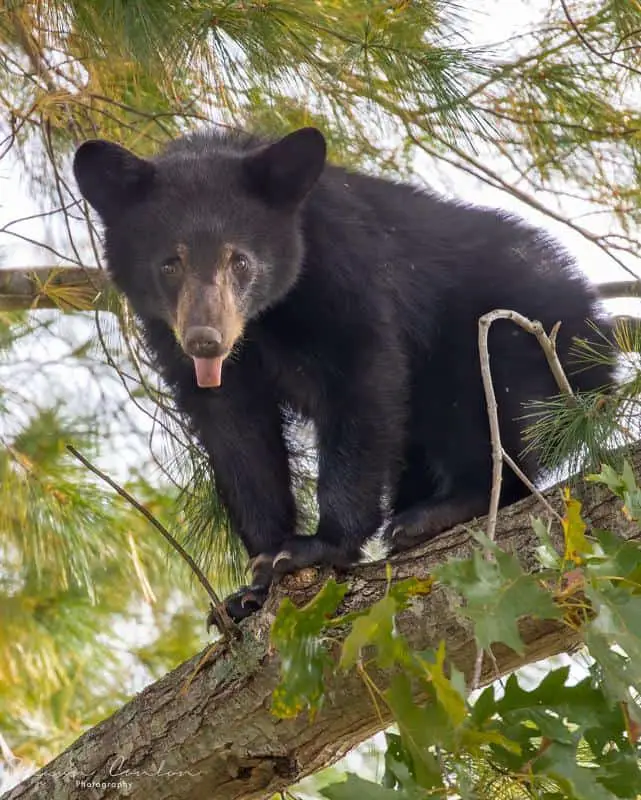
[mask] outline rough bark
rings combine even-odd
[[[270,696],[278,681],[279,658],[269,647],[269,628],[284,591],[300,604],[311,598],[328,575],[314,573],[314,578],[294,577],[273,592],[263,612],[245,623],[242,642],[219,645],[190,683],[201,653],[140,693],[114,715],[80,737],[68,750],[7,794],[6,800],[128,797],[144,800],[246,800],[264,798],[327,765],[390,722],[389,716],[379,716],[361,679],[353,672],[333,678],[324,708],[312,721],[305,714],[292,721],[277,720],[270,712]],[[450,660],[470,678],[474,670],[476,651],[470,626],[458,616],[456,596],[439,584],[428,596],[418,598],[412,608],[399,617],[399,627],[417,650],[435,646],[444,638]],[[578,634],[563,623],[528,619],[522,621],[522,635],[527,647],[522,658],[505,646],[493,647],[494,660],[484,663],[480,682],[484,684],[523,665],[580,646]],[[435,565],[451,557],[469,555],[475,542],[461,525],[428,544],[393,560],[394,579],[428,575]],[[517,555],[526,569],[536,569],[534,550],[538,543],[529,523],[532,515],[546,516],[534,497],[503,510],[498,519],[497,542]],[[615,530],[627,538],[638,536],[638,529],[620,513],[620,502],[601,486],[580,484],[575,493],[583,500],[585,519],[595,527]],[[383,594],[387,580],[384,562],[361,565],[343,578],[351,586],[342,610],[353,610],[372,603]],[[561,506],[558,488],[545,494],[557,511]],[[641,469],[641,446],[630,455],[635,471]],[[374,676],[381,688],[386,686],[387,676],[383,672]],[[88,782],[99,786],[89,789]]]
[[[55,308],[68,311],[83,309],[109,310],[113,290],[109,283],[107,273],[102,269],[79,267],[39,267],[31,269],[25,268],[0,269],[0,311],[28,310],[34,308]],[[641,293],[641,281],[628,280],[600,284],[598,288],[602,297],[608,299],[627,297],[638,297]],[[76,298],[76,302],[65,302],[61,294],[55,290],[61,287],[72,289]]]

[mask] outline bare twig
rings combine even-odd
[[[478,338],[482,377],[486,400],[490,430],[492,453],[492,486],[486,531],[488,538],[493,541],[495,536],[496,527],[502,483],[503,459],[503,450],[500,433],[498,413],[498,407],[491,374],[488,341],[489,330],[493,321],[505,312],[498,310],[482,316],[479,320]]]
[[[210,617],[225,637],[229,639],[240,638],[240,630],[230,618],[225,607],[202,571],[191,556],[158,520],[128,492],[107,475],[94,465],[73,446],[68,444],[67,449],[71,454],[93,473],[110,486],[139,512],[160,532],[163,537],[179,554],[190,567],[209,596],[212,604]]]
[[[545,330],[539,321],[532,321],[517,312],[512,310],[498,309],[485,315],[480,320],[487,320],[488,328],[496,319],[504,319],[511,320],[520,327],[535,336],[542,348],[553,376],[562,394],[566,396],[566,400],[569,405],[576,405],[576,400],[572,389],[556,352],[555,341],[559,323],[555,325],[550,336],[546,334]]]
[[[498,414],[498,408],[491,375],[488,340],[489,330],[493,322],[499,319],[511,320],[522,328],[536,337],[546,357],[548,364],[560,390],[570,405],[576,405],[574,394],[557,355],[555,346],[559,323],[554,326],[549,337],[540,322],[532,321],[515,311],[503,309],[497,309],[480,317],[478,338],[482,377],[486,399],[492,447],[492,489],[486,531],[489,539],[494,540],[502,482],[503,461],[507,460],[510,467],[533,490],[533,486],[511,458],[507,457],[501,442]]]
[[[562,517],[545,498],[543,494],[541,493],[527,476],[520,468],[507,452],[503,448],[502,455],[504,460],[511,468],[514,472],[552,516],[557,519],[558,522],[562,522]]]
[[[503,462],[503,448],[501,440],[498,413],[498,407],[491,374],[488,341],[489,330],[493,320],[492,315],[498,312],[493,312],[480,318],[478,337],[482,379],[485,393],[490,431],[492,452],[492,485],[486,532],[489,539],[493,541],[495,536],[502,484]],[[475,664],[471,687],[474,691],[479,687],[483,666],[484,650],[479,648]],[[491,554],[486,554],[489,559]]]
[[[566,375],[556,353],[556,338],[560,325],[557,321],[548,337],[540,321],[532,321],[515,311],[503,309],[497,309],[482,316],[479,320],[478,338],[481,373],[485,393],[490,431],[492,454],[492,484],[489,510],[487,519],[486,534],[490,540],[494,541],[500,502],[504,462],[508,464],[516,474],[556,519],[561,520],[559,516],[505,450],[501,440],[498,409],[491,372],[488,340],[490,327],[498,319],[511,320],[522,328],[536,337],[544,353],[561,393],[565,395],[568,403],[575,404],[576,400]],[[482,672],[484,655],[481,649],[477,656],[471,685],[474,690],[478,687]]]

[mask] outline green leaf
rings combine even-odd
[[[437,699],[445,711],[453,727],[458,727],[462,725],[467,716],[467,707],[464,695],[457,689],[444,673],[445,651],[445,642],[441,641],[436,652],[436,659],[433,664],[422,658],[421,662],[429,675],[433,684]]]
[[[630,692],[630,687],[641,685],[641,665],[631,659],[625,654],[613,649],[610,637],[599,632],[588,626],[584,633],[584,640],[591,656],[596,660],[591,670],[597,681],[603,686],[603,690],[612,702],[627,702],[630,715],[637,723],[641,725],[641,708]]]
[[[550,536],[551,522],[544,522],[540,518],[531,517],[531,522],[533,530],[542,543],[536,549],[537,556],[542,566],[549,569],[560,570],[564,561],[557,551]]]
[[[624,503],[623,510],[624,514],[630,519],[637,522],[641,520],[641,491],[637,484],[635,476],[629,461],[625,459],[621,473],[617,473],[614,469],[606,464],[602,465],[601,473],[588,475],[586,479],[595,482],[602,483],[608,486],[612,492],[622,499]]]
[[[614,581],[633,594],[641,594],[641,545],[638,541],[630,540],[625,540],[607,531],[595,530],[594,533],[600,552],[586,561],[585,568],[587,577],[601,580]]]
[[[339,783],[334,783],[321,789],[320,794],[330,800],[411,800],[416,796],[407,794],[402,790],[391,789],[361,778],[353,773],[347,773],[347,779]]]
[[[641,664],[641,596],[634,594],[623,586],[616,586],[600,583],[597,588],[594,584],[586,588],[586,593],[597,612],[596,617],[590,621],[589,627],[596,632],[608,637],[622,648],[631,659],[637,661]]]
[[[356,664],[360,658],[362,650],[366,647],[375,645],[378,650],[378,658],[382,666],[391,665],[394,661],[398,648],[394,632],[394,618],[398,607],[394,597],[386,595],[372,606],[368,612],[356,619],[353,623],[352,628],[343,645],[339,666],[342,669],[347,670]]]
[[[575,744],[561,744],[554,741],[533,764],[532,770],[535,774],[553,778],[565,791],[565,800],[614,800],[615,796],[595,779],[599,776],[593,768],[582,766],[577,763]]]
[[[573,686],[567,685],[570,667],[564,666],[547,674],[538,686],[529,691],[522,688],[515,675],[511,675],[506,682],[504,696],[496,704],[496,709],[502,716],[520,720],[524,719],[523,712],[527,713],[527,718],[533,721],[541,734],[551,739],[565,743],[572,741],[570,734],[574,734],[578,731],[582,734],[594,728],[605,728],[609,718],[610,705],[601,691],[593,685],[591,679],[587,678]],[[621,730],[622,718],[617,714],[618,731]],[[572,730],[566,727],[567,722],[571,723]],[[559,723],[563,723],[564,731],[559,727]]]
[[[601,468],[601,472],[597,474],[590,474],[585,476],[585,480],[597,483],[601,483],[605,485],[616,495],[622,497],[626,487],[623,477],[611,466],[604,463]]]
[[[467,604],[460,611],[474,622],[475,637],[480,648],[486,649],[494,642],[503,642],[519,653],[523,653],[523,644],[518,631],[517,621],[525,615],[548,619],[557,619],[561,617],[561,611],[555,604],[549,592],[540,585],[541,577],[524,572],[516,558],[493,544],[488,545],[483,537],[479,537],[490,551],[491,559],[486,558],[482,552],[475,550],[470,560],[451,560],[437,568],[436,573],[439,580],[451,586],[463,595]]]
[[[627,798],[638,797],[641,793],[641,769],[637,753],[626,753],[611,749],[604,757],[601,762],[601,766],[603,775],[600,779],[603,785],[619,798]]]
[[[488,685],[477,698],[472,707],[472,718],[476,725],[480,725],[492,717],[496,712],[495,688],[494,685]]]
[[[630,713],[637,721],[641,721],[641,709],[630,694],[630,687],[637,687],[641,685],[641,595],[633,593],[623,585],[614,586],[610,583],[601,582],[597,584],[593,583],[586,588],[586,593],[597,615],[588,624],[584,632],[585,641],[592,654],[597,660],[606,686],[612,697],[630,703]],[[620,648],[623,653],[612,650],[613,646]]]
[[[346,670],[352,667],[360,660],[363,649],[374,645],[377,649],[377,663],[383,668],[391,666],[394,662],[409,663],[411,659],[405,640],[396,634],[394,618],[397,614],[408,606],[413,596],[427,594],[432,590],[433,578],[423,580],[412,577],[389,586],[386,595],[366,611],[343,617],[341,623],[352,622],[352,630],[344,642],[339,667]]]
[[[431,751],[432,746],[451,740],[452,728],[449,720],[441,705],[434,702],[421,706],[416,703],[408,676],[403,673],[398,673],[393,676],[390,687],[383,693],[400,731],[404,748],[406,748],[414,768],[413,772],[417,784],[421,787],[431,789],[444,787],[439,764]]]
[[[510,772],[521,772],[526,765],[531,765],[535,773],[562,783],[570,797],[579,797],[586,780],[604,781],[615,768],[610,753],[628,749],[625,718],[619,705],[614,705],[598,684],[590,677],[574,685],[567,685],[569,667],[562,667],[549,673],[538,686],[530,690],[523,689],[514,674],[506,680],[501,699],[496,700],[495,687],[486,690],[478,699],[479,708],[474,708],[471,718],[478,727],[490,725],[502,738],[490,742],[494,762]],[[585,742],[590,747],[589,765],[585,755],[579,753],[579,746],[585,748]],[[602,787],[594,790],[594,797],[605,797]],[[577,765],[577,770],[568,766],[567,761]]]
[[[393,788],[408,783],[410,778],[413,780],[414,770],[411,755],[404,746],[402,738],[399,734],[389,732],[385,732],[386,747],[384,758],[385,769],[382,781],[383,785],[389,788]]]
[[[271,629],[271,643],[279,652],[281,663],[281,680],[272,695],[272,711],[281,718],[293,718],[307,707],[312,714],[320,707],[324,694],[324,671],[332,661],[321,638],[321,633],[328,619],[333,615],[349,587],[330,579],[315,597],[305,606],[299,609],[287,598],[283,601]]]

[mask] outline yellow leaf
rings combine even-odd
[[[424,665],[429,673],[439,702],[446,712],[455,728],[461,726],[467,715],[467,709],[464,697],[459,692],[445,674],[444,670],[445,652],[445,642],[441,640],[437,651],[435,665],[424,661]]]
[[[563,496],[566,508],[566,513],[562,521],[565,543],[565,560],[572,561],[579,565],[582,561],[581,555],[592,553],[592,546],[585,536],[585,532],[587,527],[581,516],[581,510],[582,506],[581,502],[571,497],[569,488],[563,489]]]

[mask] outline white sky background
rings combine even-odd
[[[629,278],[628,274],[614,263],[602,250],[565,226],[534,210],[508,194],[491,188],[464,173],[444,166],[439,176],[429,173],[426,157],[418,157],[416,164],[417,176],[438,191],[481,205],[500,207],[518,214],[534,224],[551,232],[574,254],[582,271],[593,281],[600,282]],[[468,1],[463,4],[471,10],[465,14],[470,26],[467,37],[471,45],[497,44],[529,28],[549,5],[546,0],[486,0],[482,3]],[[42,211],[29,195],[18,165],[10,152],[0,163],[0,229],[10,221]],[[15,268],[52,265],[57,262],[48,251],[23,242],[0,230],[0,267]],[[619,231],[615,218],[602,215],[582,218],[581,225],[598,233]],[[127,466],[136,456],[128,460],[126,449],[101,460],[116,478],[126,478]],[[11,228],[36,241],[47,241],[47,229],[43,220],[35,219]],[[563,197],[558,200],[558,208],[565,214],[575,219],[591,210],[586,205]],[[91,387],[85,387],[70,374],[65,374],[58,388],[76,393],[82,388],[83,401],[95,393]],[[356,754],[349,760],[349,768],[360,771],[363,763]],[[538,198],[547,203],[553,196],[542,192]],[[503,171],[501,175],[509,180],[517,180]],[[583,673],[579,667],[572,671],[577,677]],[[626,307],[616,304],[616,311],[623,311]],[[80,324],[86,326],[92,322],[84,319]],[[42,355],[51,358],[53,354],[49,352]]]

